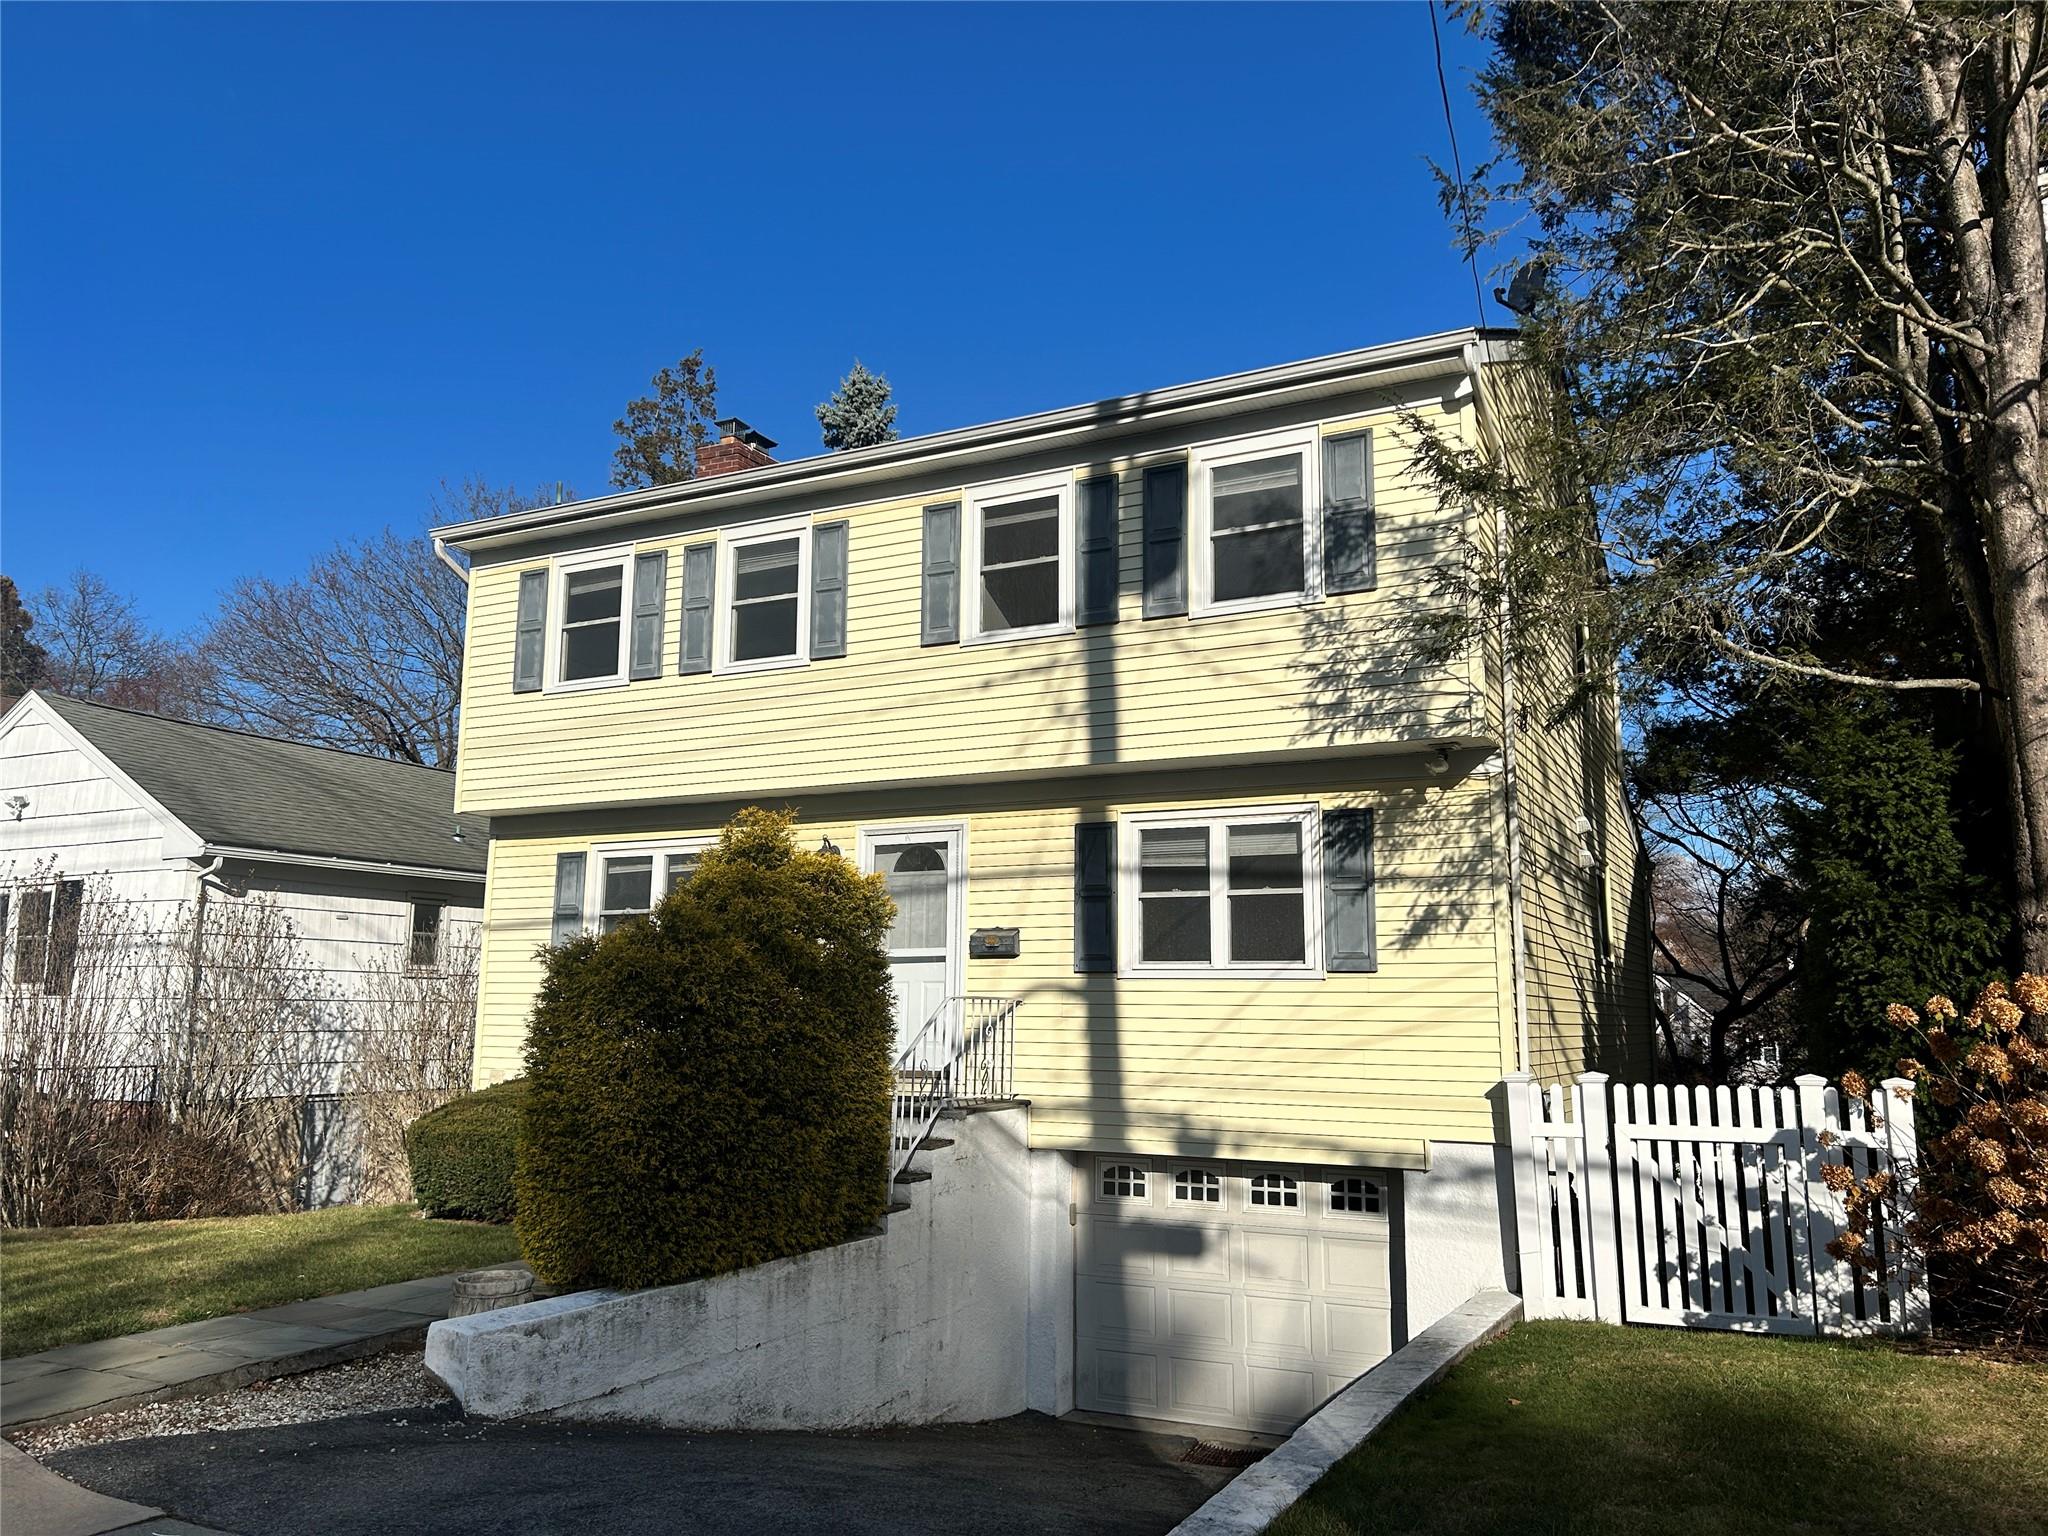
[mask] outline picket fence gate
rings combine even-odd
[[[1516,1191],[1522,1291],[1525,1315],[1804,1335],[1925,1332],[1929,1318],[1925,1270],[1897,1251],[1895,1235],[1880,1223],[1870,1236],[1883,1263],[1867,1277],[1827,1250],[1847,1224],[1843,1199],[1824,1182],[1823,1165],[1847,1164],[1859,1178],[1890,1169],[1898,1180],[1897,1212],[1909,1211],[1916,1160],[1913,1101],[1906,1079],[1886,1079],[1870,1111],[1817,1076],[1801,1076],[1792,1088],[1613,1084],[1604,1073],[1585,1072],[1572,1084],[1540,1085],[1527,1073],[1512,1073],[1504,1082]]]

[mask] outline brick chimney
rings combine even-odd
[[[777,444],[738,418],[726,418],[715,422],[721,434],[717,443],[706,444],[697,454],[697,479],[705,478],[775,463],[769,451]]]

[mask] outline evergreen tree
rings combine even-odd
[[[886,377],[870,373],[857,358],[850,371],[842,380],[831,399],[816,406],[824,446],[830,451],[845,451],[897,440],[895,424],[897,412]]]
[[[630,401],[624,416],[613,424],[613,431],[621,440],[615,452],[611,485],[622,489],[678,483],[695,477],[698,451],[709,441],[715,414],[715,370],[704,365],[701,347],[682,357],[674,368],[663,367],[652,379],[655,394]]]
[[[11,577],[0,573],[0,709],[37,685],[42,678],[46,663],[45,651],[28,635],[36,620],[22,602],[16,585]]]
[[[1997,974],[2008,921],[1995,882],[1973,869],[1958,802],[1956,753],[1910,715],[1887,701],[1858,697],[1812,711],[1789,759],[1804,793],[1788,807],[1787,829],[1793,849],[1792,866],[1810,915],[1800,993],[1805,1055],[1811,1068],[1832,1077],[1853,1066],[1875,1079],[1892,1074],[1904,1044],[1886,1012],[1893,1003],[1923,1006],[1932,993],[1970,997]]]

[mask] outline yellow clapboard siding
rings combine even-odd
[[[832,510],[848,521],[847,656],[771,673],[677,676],[681,548],[709,534],[668,532],[635,546],[670,552],[663,676],[577,693],[513,693],[511,679],[519,575],[545,559],[480,553],[472,573],[457,793],[462,809],[501,815],[578,807],[733,798],[1005,774],[1024,779],[1113,764],[1129,767],[1415,744],[1484,731],[1477,660],[1424,670],[1403,621],[1440,603],[1430,576],[1457,553],[1462,519],[1416,487],[1396,410],[1342,422],[1375,431],[1377,590],[1276,611],[1211,618],[1142,619],[1142,466],[1186,456],[1151,452],[1141,459],[1074,466],[1077,479],[1106,467],[1121,473],[1119,622],[1050,638],[924,647],[920,635],[922,508],[941,493]],[[1187,429],[1190,444],[1232,435],[1214,423]],[[592,535],[592,548],[620,542],[610,533]],[[565,763],[563,743],[576,743],[575,764]]]
[[[928,803],[914,815],[877,815],[857,797],[810,797],[799,832],[807,844],[823,836],[852,853],[861,827],[896,821],[961,821],[967,825],[967,926],[1019,926],[1018,959],[968,962],[967,989],[1019,997],[1016,1091],[1033,1101],[1033,1141],[1050,1146],[1097,1144],[1251,1157],[1353,1157],[1361,1147],[1419,1151],[1428,1138],[1488,1139],[1492,1112],[1486,1095],[1503,1071],[1498,933],[1489,884],[1497,869],[1491,779],[1413,781],[1330,765],[1321,777],[1251,791],[1221,770],[1152,776],[1141,791],[1078,804],[1071,785],[1050,784]],[[1304,980],[1126,978],[1073,973],[1073,827],[1078,819],[1155,810],[1303,802],[1370,805],[1377,815],[1379,970]],[[515,1072],[550,917],[555,855],[624,837],[617,814],[591,813],[570,830],[525,836],[516,821],[494,827],[477,1072],[485,1080]],[[684,811],[666,828],[636,823],[635,837],[691,837],[716,830]]]

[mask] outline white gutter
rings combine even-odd
[[[810,485],[855,484],[914,467],[923,468],[997,449],[1009,452],[1048,447],[1063,438],[1084,437],[1221,405],[1240,406],[1266,397],[1368,381],[1362,376],[1429,364],[1428,372],[1452,372],[1473,346],[1496,334],[1468,328],[1378,346],[838,453],[831,453],[727,474],[436,527],[431,535],[464,550],[571,525],[601,525],[643,515],[693,509],[700,503],[720,506]]]
[[[216,868],[220,860],[230,858],[247,862],[285,864],[347,871],[464,881],[482,884],[485,878],[484,873],[436,866],[417,866],[384,861],[365,860],[282,851],[208,844],[202,853],[216,857]]]

